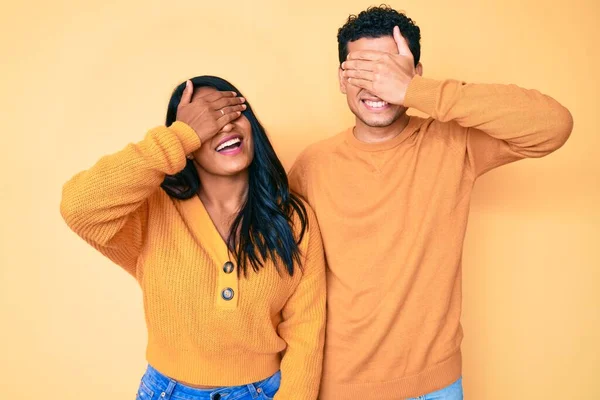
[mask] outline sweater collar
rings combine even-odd
[[[192,222],[188,226],[200,244],[201,243],[203,248],[209,253],[211,257],[221,265],[230,260],[230,256],[228,248],[225,242],[219,233],[206,208],[198,196],[192,198],[183,202],[184,211],[187,215],[187,220]]]
[[[348,129],[344,135],[347,143],[356,148],[363,151],[371,152],[386,151],[398,146],[416,130],[419,124],[418,125],[419,118],[413,116],[409,116],[409,121],[405,128],[397,135],[391,139],[386,141],[374,143],[367,143],[359,140],[353,135],[354,127]]]

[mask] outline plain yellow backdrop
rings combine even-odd
[[[306,144],[331,136],[354,122],[337,87],[337,30],[349,14],[358,12],[372,4],[364,0],[246,1],[39,1],[3,2],[0,14],[2,67],[0,76],[1,150],[0,331],[0,397],[10,399],[133,399],[145,366],[144,355],[146,337],[140,291],[135,281],[70,232],[61,220],[58,209],[62,184],[74,173],[93,164],[101,156],[142,138],[147,129],[162,123],[172,87],[187,77],[211,73],[230,79],[247,96],[269,133],[287,169]],[[568,107],[574,115],[575,130],[565,147],[545,159],[523,161],[488,173],[476,186],[464,255],[464,382],[467,399],[600,399],[600,325],[600,199],[598,46],[600,7],[597,0],[546,1],[540,0],[466,1],[391,1],[392,6],[406,11],[421,27],[424,76],[479,82],[514,83],[548,93]]]

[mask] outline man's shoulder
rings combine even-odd
[[[306,199],[308,198],[307,190],[308,182],[312,180],[316,171],[323,170],[324,163],[331,161],[333,154],[337,153],[337,149],[344,144],[344,138],[347,130],[335,135],[311,144],[303,150],[297,158],[290,170],[288,175],[291,189]]]
[[[410,116],[415,126],[415,135],[422,144],[440,146],[457,150],[465,149],[467,134],[469,129],[461,126],[455,121],[447,121],[443,122],[430,117]],[[420,146],[418,151],[431,152],[431,147],[425,146]]]
[[[347,131],[352,128],[348,128],[334,135],[313,143],[308,146],[301,152],[296,161],[296,164],[310,164],[330,158],[332,154],[334,154],[337,149],[344,144]]]

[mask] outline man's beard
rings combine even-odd
[[[379,120],[368,121],[364,119],[359,115],[355,114],[360,121],[367,126],[376,128],[381,127],[387,127],[395,123],[404,114],[405,110],[401,109],[398,109],[393,116],[385,119]]]

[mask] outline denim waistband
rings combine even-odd
[[[231,400],[250,394],[252,398],[258,398],[263,390],[268,391],[272,390],[271,386],[279,387],[280,378],[280,371],[272,376],[260,381],[245,385],[207,389],[194,388],[180,383],[166,376],[154,368],[149,364],[142,380],[142,384],[151,391],[150,395],[160,393],[161,399],[169,400],[170,398],[192,400],[211,400],[221,398],[225,398]]]

